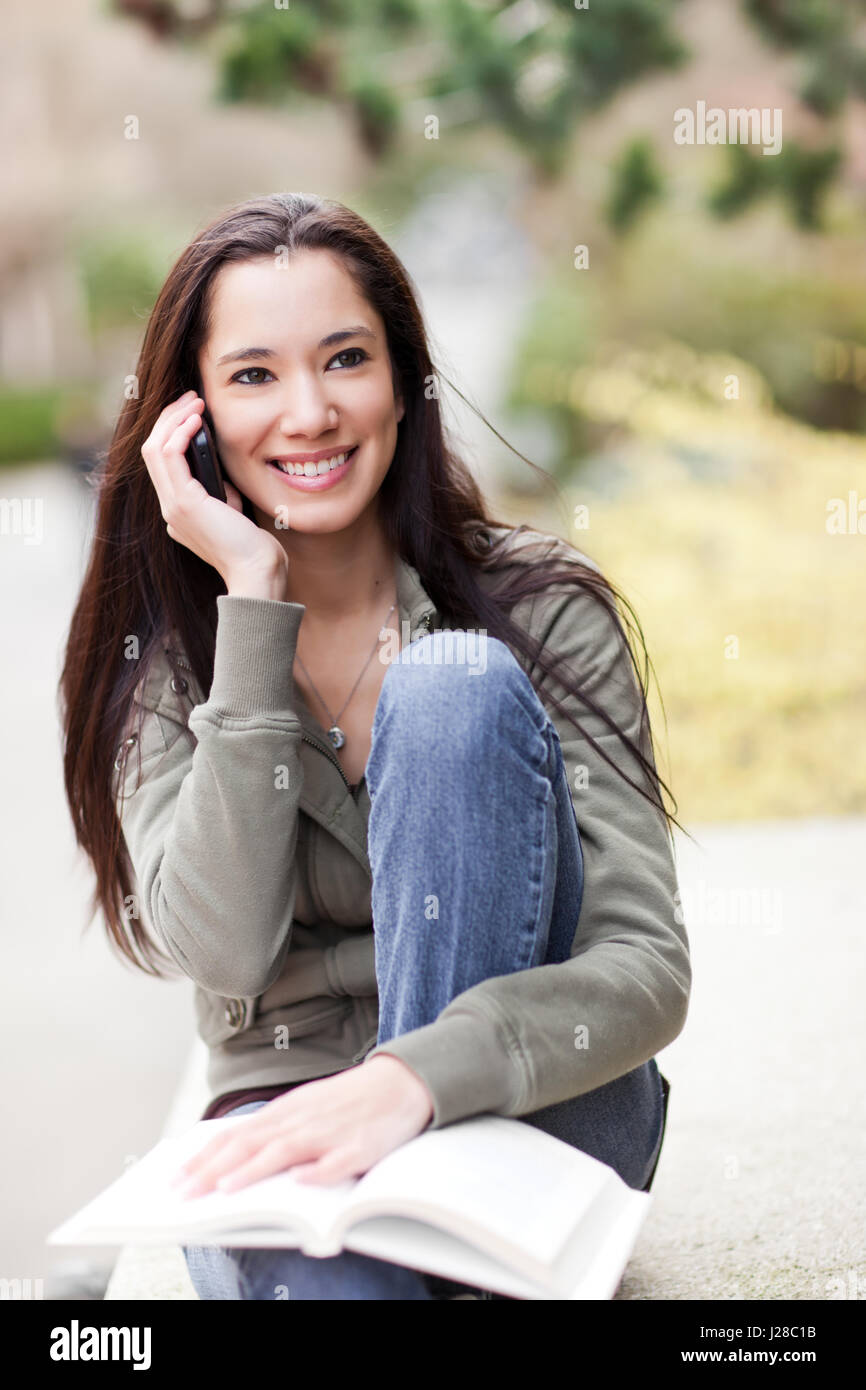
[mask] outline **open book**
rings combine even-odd
[[[179,1136],[164,1139],[95,1199],[51,1232],[48,1244],[169,1244],[301,1248],[308,1256],[327,1257],[348,1249],[520,1299],[610,1299],[614,1296],[652,1197],[628,1187],[611,1167],[532,1126],[514,1119],[485,1114],[422,1133],[382,1158],[364,1175],[327,1186],[301,1183],[287,1170],[230,1193],[214,1192],[183,1198],[168,1183],[182,1162],[222,1129],[243,1124],[244,1116],[200,1121]]]

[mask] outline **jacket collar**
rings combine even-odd
[[[426,631],[432,630],[437,625],[439,617],[436,607],[423,587],[417,570],[398,554],[395,561],[394,573],[400,629],[401,646],[405,646],[419,634],[417,630]],[[404,630],[403,623],[408,623],[408,630]]]

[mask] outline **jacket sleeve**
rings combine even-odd
[[[218,616],[213,677],[208,698],[184,715],[180,700],[173,694],[164,657],[146,687],[139,759],[133,746],[115,781],[121,827],[136,878],[142,915],[186,975],[207,990],[229,997],[252,997],[262,992],[278,977],[289,948],[295,895],[298,806],[303,777],[300,755],[301,727],[293,706],[293,657],[304,606],[290,602],[224,595],[217,598]],[[196,738],[194,744],[183,731],[185,722]]]
[[[691,981],[688,941],[680,907],[670,835],[662,814],[626,782],[557,710],[550,714],[558,733],[581,841],[584,872],[583,894],[570,959],[484,980],[455,997],[432,1023],[376,1046],[363,1063],[382,1052],[402,1059],[426,1084],[435,1103],[431,1129],[484,1111],[515,1118],[595,1089],[648,1061],[680,1033],[686,1018]],[[655,764],[646,723],[641,735],[642,696],[621,628],[591,595],[546,591],[532,628],[584,684],[584,688]],[[602,719],[552,681],[552,693],[573,713],[618,767],[640,786],[648,786],[638,761]],[[575,790],[576,767],[587,769]]]

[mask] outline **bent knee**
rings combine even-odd
[[[442,629],[422,636],[401,649],[396,659],[389,666],[384,683],[410,689],[415,697],[420,698],[428,692],[440,699],[443,686],[478,698],[489,691],[490,685],[522,676],[521,668],[507,644],[483,630],[469,629]],[[494,680],[476,681],[477,677],[494,677]],[[468,683],[477,686],[477,690],[470,689]]]

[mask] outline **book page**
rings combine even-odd
[[[554,1300],[558,1295],[549,1287],[535,1283],[507,1265],[467,1244],[458,1237],[412,1219],[380,1217],[363,1220],[346,1233],[344,1249],[391,1261],[464,1283],[522,1299]]]
[[[605,1192],[561,1255],[554,1272],[555,1284],[561,1297],[574,1300],[593,1299],[612,1300],[633,1251],[638,1235],[649,1210],[652,1198],[650,1193],[627,1188],[625,1196],[612,1190]]]
[[[170,1184],[170,1179],[184,1161],[213,1138],[218,1126],[229,1127],[233,1117],[217,1120],[201,1121],[181,1135],[165,1138],[104,1191],[53,1232],[48,1243],[77,1243],[76,1234],[85,1228],[91,1233],[86,1243],[98,1243],[100,1232],[113,1239],[115,1231],[123,1231],[123,1239],[145,1243],[162,1240],[175,1229],[187,1229],[193,1221],[197,1231],[227,1231],[246,1224],[281,1223],[286,1230],[313,1231],[324,1237],[358,1183],[357,1177],[326,1187],[297,1182],[287,1170],[230,1193],[214,1192],[184,1198]],[[184,1243],[196,1243],[192,1236]]]
[[[383,1210],[388,1202],[399,1202],[401,1211],[412,1212],[413,1202],[421,1202],[427,1211],[434,1206],[454,1215],[458,1232],[460,1222],[475,1228],[483,1227],[501,1241],[520,1248],[542,1264],[552,1266],[569,1241],[574,1230],[601,1190],[610,1183],[628,1188],[610,1167],[529,1125],[508,1118],[486,1115],[461,1121],[438,1130],[428,1130],[386,1156],[359,1180],[352,1199],[346,1204],[347,1214],[360,1202],[377,1201]]]

